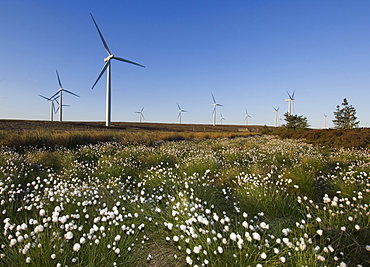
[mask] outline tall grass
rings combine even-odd
[[[370,184],[368,178],[370,171],[370,152],[366,150],[329,149],[291,140],[282,140],[269,136],[261,136],[250,138],[226,138],[168,142],[144,141],[152,132],[118,138],[116,134],[114,142],[87,144],[72,149],[64,147],[30,147],[16,150],[3,147],[0,153],[0,265],[5,266],[230,266],[342,266],[369,265],[370,235]],[[178,134],[152,134],[160,140],[168,138],[179,140]]]

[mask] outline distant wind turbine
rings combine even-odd
[[[140,110],[142,111],[136,112],[135,113],[141,114],[139,115],[140,117],[140,124],[142,121],[142,119],[146,119],[145,118],[143,114],[144,107]]]
[[[184,112],[188,112],[185,110],[181,109],[180,105],[177,103],[178,109],[178,114],[179,112],[178,116],[179,122],[181,125],[182,113]]]
[[[95,25],[100,37],[104,47],[109,56],[104,59],[105,63],[98,77],[92,87],[92,89],[93,89],[105,71],[107,71],[107,76],[106,95],[106,126],[110,126],[111,122],[111,59],[115,59],[121,61],[139,66],[144,67],[144,66],[134,62],[118,57],[114,56],[110,51],[96,22],[92,14],[90,13],[92,19]]]
[[[61,81],[57,69],[56,71],[59,87],[61,88],[49,99],[54,99],[59,93],[59,101],[58,105],[59,113],[59,122],[62,122],[62,107],[64,106],[62,102],[63,96],[63,92],[64,92],[68,93],[77,97],[81,97],[80,96],[67,90],[62,87]]]
[[[214,94],[210,94],[212,95],[213,103],[214,104],[212,104],[214,108],[213,109],[213,126],[215,126],[216,122],[216,110],[217,106],[222,106],[221,104],[217,103],[213,95]]]
[[[279,109],[280,107],[277,108],[273,107],[274,109],[275,114],[274,123],[275,125],[273,126],[277,127],[280,126],[279,113],[278,115]]]
[[[288,91],[287,93],[289,97],[289,98],[284,101],[287,101],[288,103],[288,115],[291,115],[292,114],[291,110],[292,112],[292,108],[294,113],[294,102],[292,101],[296,100],[294,98],[295,92],[294,90],[292,95],[288,94],[290,93]]]
[[[220,118],[220,123],[222,126],[222,121],[225,120],[223,116],[222,117],[222,113],[219,115],[221,115]]]
[[[41,97],[45,99],[50,102],[50,121],[53,121],[53,114],[56,113],[54,101],[55,101],[59,104],[57,100],[57,97],[53,99],[52,98],[48,98],[42,95],[38,94]]]
[[[323,117],[324,119],[324,129],[326,129],[326,126],[327,116],[325,113]]]
[[[247,108],[246,110],[245,118],[246,122],[246,125],[248,125],[248,118],[252,118],[251,117],[248,113]]]

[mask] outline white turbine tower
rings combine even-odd
[[[324,129],[326,129],[326,125],[327,117],[329,115],[324,114],[323,119],[324,117]]]
[[[181,109],[180,105],[177,103],[178,109],[178,111],[179,115],[178,113],[179,124],[181,124],[182,120],[181,121],[182,117],[182,113],[184,112],[188,112],[185,110]]]
[[[219,115],[221,115],[220,118],[220,123],[222,126],[222,121],[225,120],[223,116],[222,117],[222,113]]]
[[[140,124],[142,121],[142,119],[146,119],[145,118],[143,114],[144,107],[140,110],[142,111],[136,112],[135,113],[141,114],[139,115],[140,117]]]
[[[276,108],[274,107],[273,106],[275,115],[274,122],[274,126],[276,127],[280,126],[280,121],[278,111],[279,113],[279,108],[281,107]]]
[[[38,94],[41,97],[45,99],[49,102],[50,102],[50,121],[53,121],[53,114],[56,113],[54,101],[55,101],[59,104],[57,100],[57,98],[48,98],[42,95]]]
[[[107,76],[106,95],[106,126],[110,126],[111,122],[111,59],[115,59],[121,61],[139,66],[144,67],[144,66],[134,62],[118,57],[114,56],[110,51],[96,22],[92,14],[90,13],[92,19],[95,25],[100,37],[104,47],[109,56],[104,59],[105,63],[98,77],[92,87],[92,89],[93,89],[105,71],[107,71]]]
[[[294,100],[295,90],[291,96],[288,91],[287,93],[289,97],[289,98],[284,101],[287,101],[288,103],[288,115],[291,115],[292,113],[292,108],[294,113],[294,102],[293,102],[295,99]]]
[[[252,118],[251,117],[248,113],[247,108],[246,110],[245,118],[246,122],[246,125],[248,125],[248,118]]]
[[[213,126],[215,126],[216,122],[216,110],[217,106],[222,106],[221,104],[217,103],[213,95],[214,94],[210,94],[212,95],[213,102],[212,106],[213,104]]]
[[[59,103],[57,100],[59,112],[59,122],[62,122],[62,107],[64,106],[62,102],[63,96],[63,92],[66,92],[77,97],[81,97],[80,96],[67,90],[62,87],[61,81],[57,69],[56,72],[58,80],[58,85],[59,83],[60,89],[49,99],[55,99],[58,94],[59,94]]]

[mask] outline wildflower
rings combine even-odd
[[[217,249],[219,254],[222,254],[223,252],[223,248],[219,246],[218,247]]]
[[[65,239],[70,240],[73,238],[73,233],[70,231],[68,232],[64,235]]]
[[[255,232],[252,234],[253,239],[257,240],[258,241],[262,240],[261,239],[261,237],[259,233]]]
[[[179,237],[177,236],[173,236],[173,241],[178,242],[179,241]]]
[[[75,243],[73,247],[73,249],[76,253],[77,252],[80,250],[81,246],[79,243]]]
[[[186,260],[187,264],[192,265],[193,261],[188,255],[186,258]]]
[[[365,247],[367,251],[370,251],[370,245],[366,245],[366,247]]]
[[[316,231],[318,235],[322,236],[323,232],[324,231],[320,229]]]
[[[29,257],[26,258],[26,263],[30,263],[31,262],[31,258]]]
[[[261,255],[261,257],[264,261],[267,257],[267,256],[265,252],[264,251]]]
[[[56,254],[51,254],[50,258],[51,256],[51,259],[55,260],[56,256]]]
[[[286,258],[282,256],[282,257],[279,258],[279,260],[283,263],[285,263],[286,262]]]
[[[199,254],[200,251],[202,247],[200,244],[199,246],[195,246],[193,250],[195,254]]]
[[[231,233],[230,235],[230,239],[233,241],[237,241],[236,240],[237,237],[235,233]]]

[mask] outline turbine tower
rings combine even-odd
[[[246,125],[248,125],[248,118],[252,118],[251,117],[248,113],[247,108],[246,110],[245,118],[246,122]]]
[[[323,119],[324,117],[324,129],[326,129],[326,125],[327,117],[329,115],[324,114]]]
[[[142,111],[136,112],[135,113],[141,114],[139,115],[140,117],[140,124],[142,121],[142,119],[146,119],[145,118],[143,114],[144,107],[140,110]]]
[[[217,106],[222,106],[221,104],[217,103],[213,95],[214,94],[210,94],[212,95],[213,102],[212,106],[213,104],[213,126],[215,126],[216,122],[216,110]]]
[[[222,121],[225,120],[223,116],[222,117],[222,113],[219,115],[221,115],[220,118],[220,123],[222,126]]]
[[[294,98],[295,92],[294,90],[292,95],[288,94],[290,93],[288,91],[287,93],[289,97],[289,98],[284,101],[287,101],[288,103],[288,115],[291,115],[292,113],[291,114],[292,108],[294,113],[294,102],[292,101],[296,100]]]
[[[111,122],[111,59],[115,59],[119,61],[121,61],[132,64],[142,67],[144,67],[144,66],[134,62],[118,57],[114,56],[110,51],[96,22],[92,14],[90,13],[92,19],[95,25],[100,37],[104,47],[109,56],[104,59],[105,63],[98,77],[93,85],[91,89],[93,89],[105,71],[107,72],[106,96],[106,126],[110,126]]]
[[[177,103],[178,109],[178,111],[179,115],[178,113],[179,124],[181,124],[182,114],[182,112],[188,112],[185,110],[181,109],[180,105]]]
[[[277,108],[273,107],[274,109],[275,115],[274,122],[274,126],[276,127],[280,126],[279,113],[278,115],[279,109],[280,107]]]
[[[81,97],[80,96],[67,90],[62,87],[61,81],[57,69],[56,71],[59,87],[61,88],[49,99],[54,99],[59,93],[59,103],[57,100],[59,112],[59,122],[62,122],[62,107],[64,106],[62,102],[63,96],[63,91],[68,93],[77,97]]]
[[[52,98],[48,98],[42,95],[38,94],[41,97],[45,99],[50,102],[50,121],[53,121],[53,114],[56,113],[55,108],[55,106],[54,101],[55,101],[59,104],[57,100],[57,97],[53,99]]]

